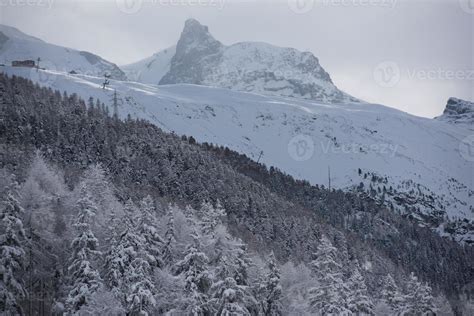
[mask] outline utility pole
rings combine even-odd
[[[263,150],[262,150],[259,155],[258,159],[257,160],[257,164],[258,164],[260,160],[263,155]]]
[[[113,114],[114,118],[118,118],[118,100],[117,93],[116,89],[114,89],[113,102]]]
[[[330,170],[330,166],[328,166],[328,186],[330,192],[331,190],[331,177]]]

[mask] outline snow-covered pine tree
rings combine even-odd
[[[25,265],[26,253],[24,248],[25,234],[21,218],[22,208],[12,192],[6,194],[5,200],[0,211],[0,314],[11,315],[23,314],[20,306],[18,300],[24,297],[26,293],[22,280],[20,278],[20,274]]]
[[[53,233],[56,225],[60,219],[62,209],[57,207],[63,197],[67,195],[68,191],[62,175],[54,168],[47,163],[39,152],[37,151],[27,172],[27,176],[20,189],[20,201],[23,207],[28,212],[25,215],[25,225],[30,226],[29,228],[35,230],[40,234],[42,239],[46,239],[50,242],[54,240],[57,236]]]
[[[34,157],[27,172],[27,177],[20,187],[19,201],[25,210],[23,217],[24,227],[28,241],[27,260],[24,277],[25,285],[28,289],[27,306],[27,312],[31,314],[36,309],[52,304],[52,295],[42,295],[46,293],[56,292],[62,282],[61,277],[62,266],[68,255],[68,240],[64,238],[67,228],[65,217],[66,208],[65,204],[70,194],[64,181],[62,173],[46,162],[39,150]]]
[[[303,263],[296,265],[290,261],[280,267],[281,273],[281,282],[284,294],[282,301],[284,315],[311,315],[308,297],[309,290],[314,286],[316,282],[310,269]]]
[[[222,224],[222,220],[226,215],[225,211],[221,206],[218,201],[216,208],[210,202],[204,202],[201,207],[200,211],[201,227],[202,233],[206,235],[214,235],[217,226]]]
[[[121,301],[126,311],[132,315],[148,315],[153,313],[156,302],[154,297],[155,287],[152,276],[153,267],[158,267],[160,251],[159,245],[162,243],[155,226],[155,218],[153,201],[149,196],[140,203],[140,208],[137,208],[131,199],[127,200],[124,207],[125,213],[124,224],[117,227],[121,232],[117,232],[111,244],[111,248],[108,252],[105,261],[106,281],[107,285],[112,291]]]
[[[374,310],[373,312],[374,306],[372,300],[369,296],[364,276],[360,272],[360,267],[358,262],[356,259],[351,276],[348,283],[349,290],[348,301],[348,309],[356,315],[374,315]]]
[[[435,314],[436,308],[434,303],[434,299],[432,295],[432,290],[430,286],[419,281],[413,272],[410,275],[409,280],[407,286],[407,293],[405,297],[406,304],[401,312],[402,315],[430,315]]]
[[[98,251],[98,241],[91,229],[90,225],[97,211],[96,205],[90,197],[88,188],[83,184],[81,184],[79,200],[77,202],[77,216],[74,224],[77,234],[71,244],[72,252],[71,259],[71,263],[68,269],[71,280],[71,287],[66,302],[66,307],[69,313],[76,313],[82,306],[87,304],[93,295],[103,284],[98,271],[94,268],[94,257],[100,255],[100,251]]]
[[[234,278],[239,285],[249,285],[248,277],[248,270],[252,263],[251,259],[249,257],[246,248],[246,244],[240,243],[238,247],[234,251],[234,256],[233,261],[235,266],[234,273]]]
[[[129,235],[129,233],[133,222],[130,214],[127,214],[121,218],[118,218],[115,212],[111,214],[107,224],[107,250],[105,254],[103,268],[104,282],[113,295],[124,304],[125,296],[123,289],[123,276],[128,264],[132,261],[131,256],[136,253],[129,246],[135,243],[129,241],[137,239]]]
[[[90,316],[95,315],[126,315],[126,311],[123,307],[121,303],[114,294],[104,287],[102,287],[92,296],[87,305],[83,305],[77,314],[83,316],[81,315],[86,315]],[[61,311],[59,310],[53,315],[62,315]]]
[[[162,250],[164,242],[159,235],[157,228],[156,218],[157,216],[153,199],[148,195],[140,202],[140,209],[136,221],[140,235],[145,239],[144,247],[143,252],[144,250],[148,262],[152,269],[160,267],[163,267]]]
[[[129,245],[134,245],[136,238],[132,231],[132,235],[130,236],[131,225],[132,221],[129,217],[124,217],[120,222],[113,214],[108,223],[108,246],[105,255],[103,268],[104,274],[104,282],[114,295],[123,302],[125,296],[123,290],[123,276],[126,269],[133,259],[131,259],[135,254],[134,249]]]
[[[325,314],[341,315],[350,313],[347,307],[347,294],[348,290],[346,284],[343,282],[342,267],[337,258],[337,250],[326,236],[322,235],[321,242],[318,247],[311,264],[312,270],[317,281],[318,285],[310,290],[310,304],[314,312]]]
[[[84,173],[81,178],[81,182],[84,182],[90,192],[91,197],[96,204],[97,205],[102,208],[113,208],[115,205],[114,189],[109,180],[104,169],[100,163],[89,166]],[[109,214],[105,209],[103,213]]]
[[[251,261],[241,240],[234,238],[228,233],[225,226],[218,220],[217,224],[205,235],[201,236],[201,240],[206,242],[205,247],[206,253],[210,259],[209,263],[213,268],[212,274],[214,282],[211,288],[212,305],[215,312],[221,309],[219,304],[225,301],[229,304],[240,304],[248,312],[253,315],[259,313],[260,307],[252,292],[248,278],[248,271]],[[240,291],[239,298],[233,298],[229,295],[228,300],[223,298],[223,287],[234,282]],[[222,310],[229,311],[232,307],[226,308]]]
[[[110,239],[109,230],[110,222],[112,218],[122,218],[124,215],[124,208],[115,195],[115,190],[114,186],[109,179],[104,169],[100,163],[89,165],[80,178],[80,184],[73,193],[76,199],[80,196],[80,188],[82,184],[88,189],[90,197],[100,211],[97,213],[91,226],[96,236],[103,244],[102,246],[108,246],[105,240]]]
[[[156,301],[154,297],[155,287],[152,279],[151,278],[151,268],[148,262],[144,259],[142,255],[138,254],[136,258],[135,257],[125,272],[124,278],[128,287],[126,295],[127,310],[128,314],[145,316],[153,314],[153,309],[156,305]]]
[[[193,244],[188,245],[185,258],[176,263],[173,270],[175,274],[179,274],[183,276],[185,281],[186,306],[182,307],[187,315],[207,315],[210,311],[209,299],[207,294],[210,287],[210,274],[208,264],[209,260],[206,254],[201,251],[201,246],[197,234],[193,232]]]
[[[131,198],[130,198],[125,202],[124,209],[124,214],[128,222],[128,225],[134,226],[136,225],[135,220],[136,222],[137,214],[138,210],[137,207]]]
[[[246,250],[246,246],[240,239],[232,237],[227,231],[226,226],[218,224],[211,235],[205,235],[204,238],[207,242],[206,249],[209,249],[210,264],[214,265],[216,268],[214,272],[216,279],[223,280],[229,277],[233,278],[240,285],[248,285],[248,270],[252,263]]]
[[[212,286],[210,290],[212,296],[211,301],[213,309],[212,315],[225,316],[230,316],[251,315],[251,314],[247,307],[249,299],[253,299],[252,295],[248,292],[248,288],[242,285],[238,285],[236,281],[230,277],[223,280],[217,281]]]
[[[152,270],[149,263],[150,259],[146,248],[146,239],[142,234],[142,230],[138,228],[139,224],[143,220],[132,201],[128,200],[125,205],[126,216],[123,225],[117,226],[120,231],[116,232],[106,256],[104,268],[105,272],[105,280],[108,287],[121,302],[128,313],[140,315],[147,315],[153,312],[153,309],[156,304],[153,294],[154,290],[154,283],[152,279]]]
[[[258,290],[259,294],[260,303],[264,316],[278,316],[282,315],[282,288],[280,282],[281,277],[279,268],[278,268],[276,259],[273,252],[271,252],[267,264],[268,269],[268,273],[264,276]]]
[[[388,274],[383,280],[381,295],[381,298],[385,304],[389,307],[393,314],[397,314],[399,310],[403,309],[405,303],[405,299],[399,288],[396,283],[391,274]]]
[[[166,229],[164,237],[164,242],[162,250],[162,259],[165,265],[169,265],[168,266],[172,264],[174,260],[174,253],[173,249],[174,247],[176,242],[174,226],[174,216],[173,211],[170,207],[170,209],[167,216],[168,220],[167,222]]]

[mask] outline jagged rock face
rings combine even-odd
[[[209,33],[207,27],[200,24],[195,20],[192,19],[185,22],[185,27],[177,44],[176,52],[171,61],[170,71],[161,79],[160,84],[190,83],[193,84],[203,84],[204,79],[209,68],[216,65],[221,56],[223,45],[212,37]]]
[[[474,124],[474,103],[469,101],[464,100],[455,98],[450,98],[447,103],[446,107],[443,113],[440,117],[437,117],[437,119],[457,124]]]
[[[213,38],[206,26],[201,25],[198,21],[192,19],[185,22],[185,26],[177,45],[175,55],[171,60],[169,70],[158,83],[163,84],[169,84],[186,83],[222,87],[242,91],[309,99],[332,103],[347,102],[357,102],[358,100],[339,90],[333,83],[328,73],[320,66],[319,61],[314,55],[308,52],[300,52],[294,49],[278,47],[263,43],[244,42],[229,46],[225,46]]]

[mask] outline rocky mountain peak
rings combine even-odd
[[[208,27],[203,25],[198,21],[195,19],[191,18],[185,21],[185,25],[183,31],[183,33],[192,32],[197,32],[208,33]]]
[[[180,38],[177,44],[177,48],[176,55],[182,55],[177,58],[183,57],[183,55],[191,53],[199,53],[197,52],[202,51],[207,54],[218,51],[222,45],[219,41],[215,40],[213,36],[209,32],[208,27],[201,24],[196,20],[194,19],[188,19],[185,23],[185,25]]]
[[[470,112],[474,112],[474,102],[472,102],[452,97],[448,100],[444,113],[445,114],[465,114]]]
[[[474,102],[464,100],[452,97],[448,101],[445,108],[443,114],[439,117],[437,119],[454,123],[463,123],[474,124]]]
[[[339,90],[334,84],[329,75],[320,64],[318,59],[311,52],[301,52],[295,49],[281,47],[259,42],[241,42],[229,46],[225,46],[211,35],[208,28],[194,19],[190,19],[185,22],[184,28],[177,44],[175,54],[169,62],[168,72],[158,79],[148,78],[150,82],[159,82],[159,84],[174,84],[185,83],[219,87],[248,92],[316,100],[329,103],[359,102],[358,100]],[[169,60],[160,57],[153,59],[158,66]],[[138,69],[133,67],[137,73],[143,70],[139,65]],[[154,73],[161,74],[158,70]]]
[[[204,68],[198,62],[196,65],[195,61],[211,58],[221,52],[223,46],[219,41],[215,40],[209,32],[208,27],[201,24],[196,19],[187,19],[179,40],[176,46],[176,52],[171,61],[170,70],[160,81],[160,84],[172,84],[185,82],[195,84],[202,84]]]

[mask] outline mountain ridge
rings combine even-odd
[[[442,115],[435,118],[435,119],[455,124],[465,124],[470,125],[474,127],[474,102],[469,101],[453,97],[448,99],[448,100],[444,111]]]
[[[212,36],[208,27],[201,24],[196,19],[188,19],[186,23],[176,46],[176,52],[171,60],[161,58],[163,54],[159,53],[145,59],[148,63],[153,61],[160,65],[164,63],[169,63],[169,71],[163,75],[160,71],[155,78],[147,76],[151,71],[144,66],[143,60],[123,67],[130,73],[135,74],[132,78],[138,78],[140,82],[164,85],[168,84],[185,83],[212,86],[241,91],[300,98],[331,103],[359,102],[359,100],[339,90],[334,84],[328,73],[322,68],[317,57],[309,52],[301,52],[292,48],[284,48],[261,42],[242,42],[229,45],[224,45]],[[139,75],[146,72],[147,77]]]
[[[117,65],[104,59],[97,55],[86,51],[81,51],[48,43],[35,37],[28,35],[13,27],[0,24],[0,63],[9,64],[16,60],[34,60],[35,62],[40,59],[39,67],[49,69],[54,71],[57,70],[64,72],[69,72],[100,76],[108,75],[112,78],[120,80],[126,80],[126,75]]]

